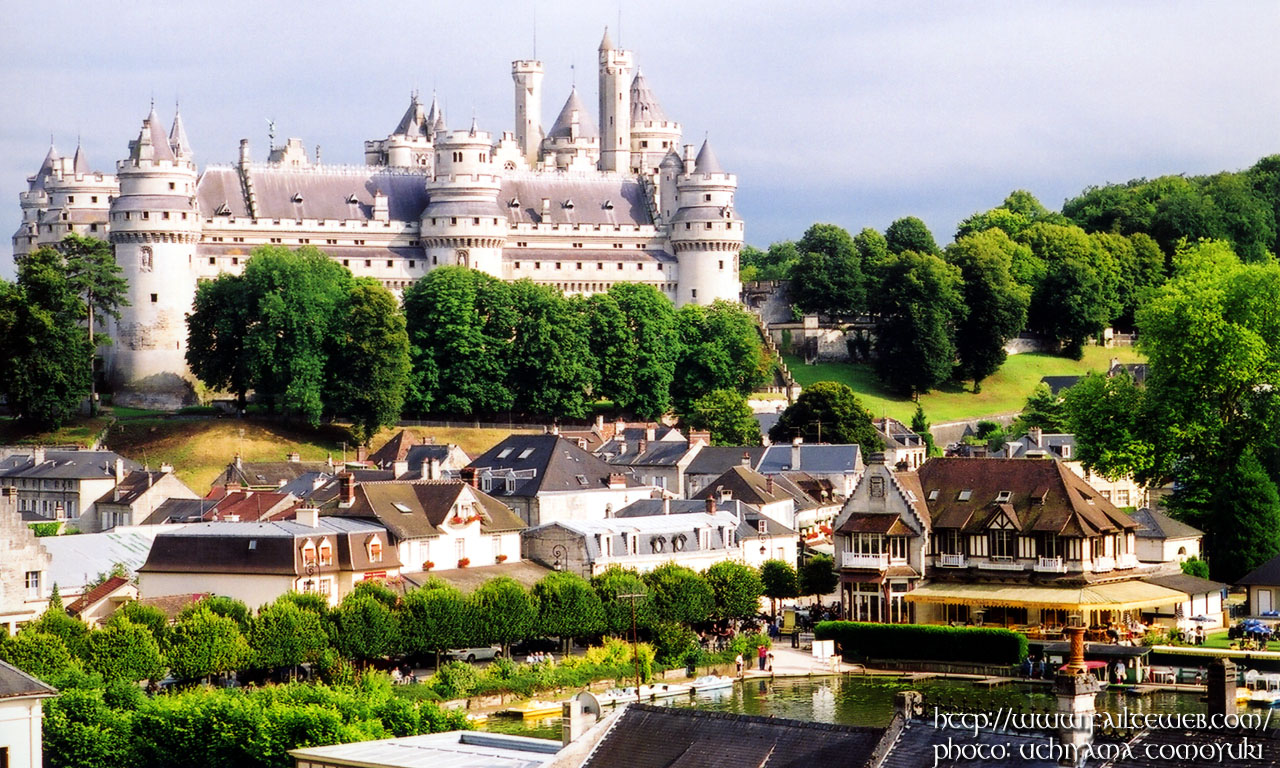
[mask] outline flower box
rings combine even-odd
[[[496,563],[502,563],[508,559],[508,556],[505,554],[498,554],[496,557]]]
[[[470,566],[470,559],[465,557],[460,559],[459,559],[457,564],[459,568],[464,568]]]
[[[423,562],[422,566],[424,571],[428,571],[435,567],[434,562],[428,560]]]

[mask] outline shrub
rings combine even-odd
[[[432,687],[442,697],[447,699],[464,697],[472,693],[480,677],[478,671],[471,665],[465,662],[453,661],[442,666],[431,679]]]
[[[654,648],[657,659],[667,664],[683,664],[687,653],[699,646],[696,634],[686,626],[672,622],[661,622],[654,627],[652,632]]]
[[[1025,636],[1005,629],[956,627],[924,625],[892,625],[839,621],[820,622],[815,629],[815,638],[835,640],[844,656],[862,659],[901,659],[1000,664],[1018,664],[1027,656],[1028,648]]]

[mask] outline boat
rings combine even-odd
[[[708,675],[695,679],[689,686],[693,693],[696,694],[717,690],[732,688],[735,681],[734,678],[726,676]]]
[[[556,701],[530,700],[507,707],[500,713],[504,715],[517,716],[525,719],[547,717],[558,715],[562,713],[562,702]]]
[[[1267,707],[1274,706],[1277,702],[1277,692],[1266,690],[1256,690],[1251,693],[1249,701],[1250,705]]]
[[[614,688],[596,696],[601,705],[610,705],[628,701],[639,701],[669,698],[689,693],[693,690],[689,684],[675,684],[660,683],[641,685],[638,694],[636,687]]]

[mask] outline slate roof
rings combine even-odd
[[[509,494],[495,486],[494,495],[500,497],[505,495],[529,497],[542,493],[563,491],[580,492],[609,488],[609,476],[619,472],[619,468],[613,467],[598,457],[582,449],[574,442],[553,434],[533,435],[512,434],[470,463],[467,468],[481,472],[488,470],[494,478],[502,478],[514,473],[514,489]],[[641,485],[632,477],[626,474],[625,481],[628,486]]]
[[[1220,592],[1229,589],[1229,585],[1183,573],[1143,577],[1142,581],[1184,593],[1190,596]]]
[[[1269,586],[1280,585],[1280,555],[1278,555],[1236,581],[1236,585],[1252,585]]]
[[[55,696],[58,690],[4,661],[0,661],[0,699],[4,699],[33,696],[44,697]]]
[[[1130,514],[1131,518],[1140,525],[1135,535],[1140,538],[1164,539],[1193,538],[1204,536],[1203,532],[1191,526],[1176,520],[1162,512],[1148,508],[1141,508]]]
[[[852,768],[869,765],[874,752],[885,732],[883,728],[858,727],[693,709],[664,707],[637,703],[628,705],[601,739],[585,762],[582,768],[720,768],[724,766],[767,766],[771,768],[813,768],[817,766],[838,766]]]
[[[355,486],[355,503],[349,508],[334,507],[325,510],[327,515],[375,519],[389,530],[396,540],[430,537],[441,535],[455,504],[468,485],[458,480],[418,480],[412,481],[361,482]],[[501,502],[477,489],[469,488],[482,509],[481,531],[485,533],[521,530],[526,527],[522,520]]]
[[[77,616],[101,600],[105,599],[122,586],[129,584],[129,579],[121,576],[112,576],[88,592],[80,596],[66,607],[66,612],[73,616]]]
[[[889,446],[900,448],[913,448],[924,447],[925,443],[922,437],[914,432],[906,425],[900,421],[887,417],[872,419],[873,426]]]
[[[403,135],[411,137],[430,137],[431,125],[416,92],[412,95],[410,104],[400,121],[392,132],[392,135]]]
[[[1063,391],[1075,385],[1081,380],[1082,376],[1064,376],[1043,376],[1040,381],[1048,386],[1052,394],[1056,396],[1061,395]]]
[[[1068,433],[1041,433],[1039,446],[1030,434],[1005,442],[1005,453],[1007,458],[1021,458],[1041,452],[1052,457],[1067,460],[1074,459],[1076,442],[1075,435]]]
[[[743,520],[737,531],[739,539],[756,536],[759,532],[759,523],[762,519],[766,524],[766,536],[794,536],[798,532],[760,513],[758,509],[739,500],[735,499],[725,502],[717,502],[716,511],[737,515]],[[643,499],[632,503],[615,512],[614,517],[623,519],[669,515],[707,513],[707,506],[705,500],[693,500],[675,499],[667,500],[664,514],[664,499]]]
[[[768,447],[755,466],[756,471],[766,474],[797,470],[813,473],[832,474],[857,472],[862,463],[859,444],[800,444],[800,466],[792,467],[792,453],[794,446],[787,444],[777,444]]]
[[[639,443],[627,442],[628,450],[624,453],[617,453],[618,445],[616,440],[602,448],[598,454],[611,465],[628,466],[676,466],[691,451],[688,442],[655,441],[648,442],[643,453],[638,452]]]
[[[755,466],[760,460],[766,449],[762,446],[704,446],[686,469],[686,475],[720,475],[732,467],[742,465],[744,453],[748,455],[750,465]]]
[[[47,479],[89,479],[115,477],[115,460],[121,459],[126,471],[141,469],[141,465],[110,451],[68,450],[45,450],[45,462],[35,466],[31,453],[24,456],[10,456],[4,466],[10,467],[2,472],[4,477]]]
[[[214,505],[214,501],[206,499],[179,499],[173,498],[163,501],[145,520],[141,521],[141,525],[156,525],[202,518],[205,511]]]
[[[723,174],[724,171],[711,146],[709,139],[705,139],[696,157],[695,164],[694,173],[706,175],[713,174]]]
[[[73,170],[74,174],[82,176],[91,174],[91,170],[87,160],[87,157],[83,151],[82,147],[78,142],[73,161]]]
[[[224,486],[237,483],[247,487],[280,487],[281,481],[290,482],[310,473],[318,472],[331,474],[336,470],[328,462],[274,461],[272,462],[241,462],[240,467],[233,463],[229,464],[226,469],[214,482],[214,486]]]
[[[418,172],[372,167],[325,166],[296,168],[253,165],[248,170],[255,192],[258,219],[372,220],[374,191],[382,191],[387,197],[389,217],[397,221],[416,221],[427,206],[426,175]],[[202,215],[216,218],[218,207],[226,205],[230,216],[245,217],[249,215],[238,168],[212,167],[205,170],[197,184],[197,197]],[[293,202],[296,195],[301,195],[301,202]]]
[[[167,473],[163,472],[146,470],[134,470],[125,475],[124,480],[113,489],[97,499],[96,503],[106,503],[130,506],[137,501],[148,491]]]
[[[761,505],[792,500],[792,496],[775,484],[770,491],[769,477],[740,465],[731,468],[712,481],[692,497],[697,499],[718,498],[721,488],[731,492],[733,498],[741,500],[748,504]]]
[[[47,181],[52,175],[54,165],[60,158],[55,147],[52,143],[36,174],[28,178],[30,191],[43,190]]]
[[[502,180],[498,200],[506,210],[510,224],[533,223],[542,224],[617,225],[625,224],[634,226],[653,225],[646,194],[640,181],[636,177],[614,176],[581,176],[573,174],[531,173],[507,173]],[[550,213],[545,219],[542,215],[542,198],[550,199]],[[571,209],[564,205],[566,200],[574,203]]]
[[[1057,462],[1043,459],[1003,459],[935,458],[924,463],[917,473],[934,529],[958,529],[971,532],[984,532],[989,521],[1002,512],[1009,514],[1023,533],[1045,532],[1066,536],[1094,536],[1102,533],[1136,529],[1139,525],[1111,504],[1083,480]],[[997,502],[997,493],[1011,492],[1007,502]],[[961,500],[967,491],[968,500]]]
[[[592,117],[574,87],[552,126],[546,134],[546,138],[570,138],[574,112],[577,111],[578,131],[578,136],[585,139],[598,138],[598,133]]]
[[[668,120],[653,91],[642,74],[638,70],[630,87],[631,119],[633,124],[639,122],[664,122]]]

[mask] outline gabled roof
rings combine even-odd
[[[232,520],[240,522],[250,522],[271,520],[280,517],[293,508],[298,500],[294,495],[277,491],[228,490],[223,487],[215,487],[205,499],[212,502],[204,510],[203,519],[210,521],[221,521]]]
[[[1241,578],[1235,584],[1240,585],[1250,585],[1271,586],[1280,585],[1280,555],[1277,555]]]
[[[1143,581],[1187,594],[1193,597],[1198,595],[1209,594],[1229,589],[1229,585],[1183,573],[1143,577]]]
[[[710,144],[709,139],[705,139],[696,158],[694,170],[695,174],[723,174],[724,171]]]
[[[41,681],[6,662],[0,660],[0,700],[14,698],[35,696],[40,697],[49,697],[57,694],[57,690]]]
[[[387,528],[397,540],[436,536],[442,533],[460,496],[468,490],[480,506],[481,530],[485,533],[520,530],[526,527],[517,515],[498,500],[458,480],[419,480],[411,482],[393,481],[358,483],[355,488],[355,503],[349,508],[326,508],[326,515],[375,519]]]
[[[1016,516],[1019,529],[1028,533],[1044,532],[1067,536],[1093,536],[1138,528],[1138,524],[1115,507],[1084,481],[1057,462],[1044,459],[1001,459],[935,458],[925,462],[917,473],[934,529],[956,529],[983,533],[996,515],[1009,511]]]
[[[131,583],[128,578],[120,576],[112,576],[88,592],[82,595],[66,607],[66,612],[72,616],[78,616],[100,601],[105,599],[119,589]]]
[[[1140,525],[1135,535],[1140,538],[1167,539],[1190,538],[1198,538],[1204,536],[1203,532],[1154,509],[1146,508],[1140,508],[1129,516]]]
[[[721,490],[729,491],[734,499],[739,499],[748,504],[761,505],[789,501],[794,502],[793,497],[766,476],[749,468],[739,465],[729,469],[706,486],[693,497],[697,499],[718,498]]]
[[[766,449],[762,446],[704,446],[686,469],[686,475],[720,475],[732,467],[743,465],[744,455],[749,466],[755,466],[762,458]]]
[[[795,536],[796,531],[763,514],[756,508],[738,499],[715,503],[715,511],[739,516],[742,522],[738,530],[739,539],[758,536],[760,520],[766,523],[766,536]],[[707,513],[706,500],[673,499],[641,499],[617,511],[613,517],[620,518],[633,518],[671,515]]]
[[[156,483],[168,473],[164,472],[138,469],[129,472],[121,482],[115,488],[96,500],[96,503],[106,503],[130,506],[139,500],[154,487]]]
[[[507,496],[529,497],[542,493],[562,491],[583,492],[609,488],[609,476],[621,473],[621,468],[611,466],[598,457],[582,449],[574,442],[553,434],[533,435],[512,434],[467,465],[479,475],[487,471],[495,482],[505,482],[505,478],[512,477],[513,490],[510,494],[495,485],[493,493],[498,497]],[[626,484],[631,487],[640,485],[629,475],[624,475]]]
[[[768,447],[755,465],[756,471],[766,474],[797,470],[812,473],[830,474],[837,473],[852,473],[858,471],[862,464],[859,444],[802,444],[798,446],[800,451],[800,466],[793,466],[792,458],[794,446],[790,444],[776,444]]]
[[[645,122],[663,122],[668,120],[654,93],[641,72],[637,71],[630,88],[631,116],[632,123]]]
[[[898,420],[887,417],[872,420],[872,425],[889,447],[902,448],[924,448],[926,444],[922,437],[913,431],[906,425]]]
[[[1005,443],[1006,454],[1006,458],[1019,458],[1041,454],[1069,461],[1074,458],[1076,441],[1074,435],[1069,433],[1041,433],[1038,444],[1031,434],[1025,435]]]
[[[336,471],[329,462],[297,461],[270,461],[268,462],[241,462],[238,467],[236,463],[229,464],[226,469],[214,482],[214,486],[238,483],[247,487],[280,487],[281,484],[290,482],[308,474],[317,472],[331,474]]]
[[[653,441],[646,444],[642,453],[639,449],[640,443],[625,442],[627,449],[619,454],[619,443],[624,441],[614,440],[600,450],[599,455],[612,465],[623,466],[675,466],[688,455],[692,447],[686,442]]]
[[[589,113],[574,87],[550,130],[545,134],[549,138],[571,138],[571,128],[574,118],[574,113],[577,112],[578,137],[584,139],[598,138],[598,133]]]
[[[369,461],[380,466],[405,460],[411,447],[419,443],[414,435],[407,430],[401,430],[384,444],[376,451],[369,456]]]
[[[139,464],[110,451],[68,450],[45,450],[45,461],[36,465],[31,454],[23,456],[11,456],[6,460],[2,474],[7,477],[15,477],[41,479],[101,479],[115,476],[115,461],[120,458],[126,471],[141,469]]]
[[[1043,376],[1040,381],[1048,386],[1052,394],[1056,396],[1078,383],[1084,377],[1078,376],[1061,375],[1063,376]]]
[[[197,524],[157,535],[141,572],[262,574],[267,575],[301,575],[305,572],[302,560],[302,546],[306,541],[317,542],[323,537],[332,541],[338,549],[331,565],[316,565],[317,572],[336,572],[340,570],[365,570],[372,566],[364,547],[371,536],[386,538],[384,526],[359,520],[321,516],[315,526],[289,521],[245,523],[218,522]],[[379,567],[398,567],[400,563],[394,547],[384,547]]]

